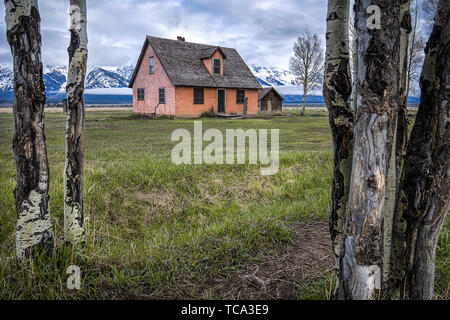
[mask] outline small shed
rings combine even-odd
[[[266,112],[270,113],[277,112],[282,112],[282,103],[283,99],[282,97],[275,88],[271,87],[266,87],[268,88],[259,89],[258,92],[259,111],[262,112]]]

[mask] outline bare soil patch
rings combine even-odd
[[[225,278],[207,278],[200,282],[188,281],[184,284],[190,286],[189,293],[183,292],[160,292],[156,295],[148,295],[127,296],[132,299],[190,299],[194,298],[215,299],[238,300],[292,300],[297,298],[298,290],[325,276],[326,273],[332,271],[334,262],[330,237],[327,223],[315,221],[307,223],[294,223],[290,226],[295,230],[292,245],[288,246],[277,255],[260,257],[261,264],[251,265]]]
[[[297,289],[309,283],[313,280],[323,277],[326,272],[332,270],[334,261],[329,233],[327,224],[322,222],[313,222],[305,224],[295,223],[291,226],[295,231],[292,244],[277,256],[267,256],[262,259],[263,262],[257,265],[250,266],[227,279],[210,279],[209,284],[212,296],[228,299],[243,299],[247,300],[268,299],[280,299],[285,300],[296,299]]]

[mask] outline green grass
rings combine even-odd
[[[0,299],[46,299],[119,298],[140,295],[160,297],[178,295],[195,298],[188,283],[194,283],[202,278],[226,276],[248,264],[257,261],[260,256],[289,245],[293,232],[289,226],[293,221],[326,220],[329,210],[332,169],[332,147],[327,112],[309,112],[306,117],[279,117],[243,120],[225,120],[202,117],[203,129],[218,128],[223,132],[227,129],[280,129],[280,172],[274,176],[261,176],[257,165],[173,165],[170,159],[171,148],[176,144],[170,141],[172,131],[183,127],[193,132],[193,120],[160,119],[156,121],[135,119],[130,112],[88,112],[85,130],[85,172],[84,183],[87,242],[83,252],[77,252],[62,246],[63,206],[64,129],[65,117],[61,114],[46,114],[46,137],[51,174],[50,189],[50,208],[55,231],[55,246],[50,253],[41,253],[23,267],[16,262],[14,251],[14,235],[16,219],[13,194],[15,183],[15,170],[11,149],[12,115],[0,113],[0,249]],[[440,298],[447,297],[449,278],[448,254],[450,246],[447,224],[442,235],[438,250],[437,293]],[[298,298],[326,298],[329,294],[330,275],[326,276],[299,291]],[[80,266],[82,273],[82,290],[67,290],[66,285],[66,268],[72,264]]]

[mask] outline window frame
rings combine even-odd
[[[145,88],[137,88],[137,101],[145,101]]]
[[[213,58],[213,74],[216,75],[221,75],[222,73],[221,74],[222,68],[222,59],[218,58]],[[217,67],[219,68],[219,72],[217,73],[216,74],[215,70]],[[219,65],[217,66],[215,64],[216,61],[219,61]]]
[[[149,56],[148,60],[149,64],[149,74],[154,74],[155,70],[154,56]],[[152,64],[151,62],[152,60]]]
[[[165,87],[160,87],[158,90],[158,103],[161,104],[166,104],[166,92]]]
[[[204,104],[204,88],[193,88],[193,92],[194,104]],[[201,92],[201,96],[196,95],[196,91],[199,92]]]
[[[245,89],[237,89],[236,92],[236,104],[244,104],[245,102]],[[240,97],[239,93],[242,92],[242,101],[239,99]]]

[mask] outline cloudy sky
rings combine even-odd
[[[186,41],[233,47],[237,49],[247,63],[267,66],[271,65],[287,68],[293,44],[303,26],[308,25],[311,30],[319,34],[324,40],[326,9],[326,0],[285,0],[281,1],[255,0],[225,0],[221,1],[207,0],[88,0],[89,64],[94,65],[109,66],[134,65],[137,59],[146,34],[161,37],[175,39],[177,35],[185,36]],[[63,65],[67,63],[67,48],[69,39],[68,26],[68,0],[39,0],[41,20],[43,63],[48,64]],[[4,2],[0,3],[0,63],[10,63],[11,57],[9,46],[6,42],[4,17],[5,13]]]

